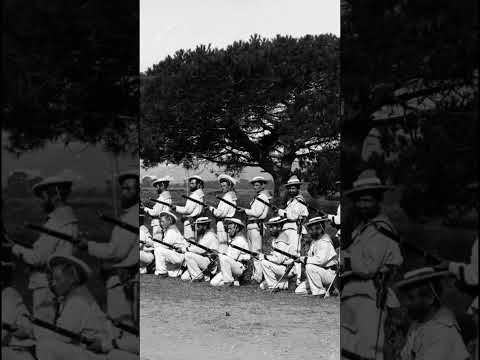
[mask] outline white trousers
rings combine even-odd
[[[181,268],[184,262],[185,257],[184,254],[162,247],[155,247],[156,273],[159,274],[167,274],[171,277],[177,277],[181,275]]]
[[[303,282],[296,288],[295,293],[300,294],[306,294],[310,291],[314,295],[322,295],[326,293],[326,288],[334,281],[335,277],[335,271],[310,264],[307,263],[305,272],[307,280]]]
[[[297,230],[288,230],[286,232],[288,239],[289,244],[293,246],[296,252],[296,255],[300,255],[301,244],[300,243],[300,237],[296,231]],[[300,263],[296,263],[294,267],[294,272],[297,276],[297,282],[299,278],[300,279],[302,271],[302,264]]]
[[[37,342],[36,349],[36,356],[38,360],[106,360],[106,354],[98,354],[87,350],[81,345],[74,345],[70,343],[66,343],[56,339],[52,338],[50,339],[43,339]]]
[[[187,251],[185,254],[185,262],[187,267],[187,271],[189,275],[190,279],[198,279],[203,271],[206,269],[210,262],[209,258],[192,252]]]
[[[113,275],[106,281],[107,291],[106,297],[107,303],[107,313],[111,318],[116,319],[123,321],[133,319],[132,307],[132,303],[127,297],[125,293],[124,288],[120,283],[120,279],[118,275]]]
[[[194,238],[195,236],[195,234],[193,228],[194,221],[191,218],[190,220],[186,220],[184,223],[184,230],[183,237],[186,239]]]
[[[249,245],[250,251],[261,252],[262,250],[262,237],[259,229],[252,228],[247,230],[247,238]],[[253,259],[253,271],[251,279],[260,283],[263,277],[262,265],[260,260]]]
[[[152,252],[148,252],[146,251],[140,250],[140,267],[144,267],[148,265],[154,260],[154,256]]]
[[[216,226],[217,228],[217,237],[219,242],[219,246],[218,250],[221,252],[225,252],[227,250],[228,246],[228,236],[223,223],[222,221],[218,221]]]
[[[33,300],[32,315],[35,317],[47,322],[54,324],[56,315],[56,309],[55,296],[48,286],[37,288],[32,290],[32,302]],[[52,336],[52,331],[34,325],[33,329],[35,337],[38,339],[44,337],[48,338]]]
[[[219,255],[220,270],[212,279],[210,284],[214,286],[220,286],[226,283],[230,283],[242,275],[245,270],[245,268],[243,264],[237,261],[233,260],[233,259],[222,254]]]
[[[353,352],[364,357],[375,358],[375,349],[378,323],[381,312],[376,306],[375,300],[367,296],[358,296],[342,298],[341,313],[341,328],[340,335],[342,347],[349,351]],[[379,346],[376,359],[383,359],[384,327],[386,314],[384,312],[382,316],[382,320],[380,324],[379,333]]]
[[[263,271],[264,280],[268,288],[273,288],[275,285],[285,273],[286,267],[285,265],[278,265],[266,260],[261,260],[261,264]],[[289,277],[287,273],[277,287],[279,289],[288,289],[288,281]]]

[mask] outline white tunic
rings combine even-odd
[[[288,221],[283,225],[283,229],[292,229],[297,230],[297,225],[296,221],[301,217],[306,218],[309,214],[307,207],[300,202],[306,203],[302,195],[298,195],[293,198],[291,198],[287,201],[287,205],[285,209],[280,209],[278,212],[280,216],[286,216]],[[303,228],[302,233],[307,234],[306,229]]]
[[[233,217],[235,214],[236,209],[230,205],[222,201],[219,201],[217,208],[214,208],[213,211],[214,216],[218,218]],[[236,205],[237,201],[237,197],[235,192],[234,191],[230,191],[226,193],[221,197],[225,200]]]
[[[195,217],[201,214],[202,210],[203,210],[203,206],[199,204],[188,199],[187,200],[185,206],[176,206],[175,208],[177,213],[183,214],[184,215],[188,218]],[[188,196],[204,203],[204,193],[202,189],[197,189]]]
[[[145,207],[145,212],[149,215],[153,217],[158,217],[162,211],[170,211],[171,209],[169,206],[158,203],[155,203],[154,207],[152,208]],[[168,190],[166,190],[159,194],[157,200],[167,203],[171,205],[172,201],[170,193]]]
[[[269,207],[256,199],[257,197],[267,203],[270,203],[270,198],[269,194],[266,190],[262,190],[250,203],[250,209],[245,209],[245,213],[249,219],[256,220],[262,220],[266,219],[269,211]],[[251,223],[247,225],[247,230],[255,229],[259,229],[258,224],[256,223]]]

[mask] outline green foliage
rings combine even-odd
[[[190,167],[199,159],[213,162],[231,171],[237,171],[246,166],[259,166],[282,182],[290,175],[291,165],[295,159],[314,159],[320,147],[332,147],[332,140],[338,139],[339,53],[338,39],[333,34],[298,38],[279,36],[271,40],[253,36],[248,42],[238,41],[223,49],[200,46],[193,50],[181,50],[150,68],[141,78],[141,133],[140,156],[147,168],[166,161]]]
[[[116,152],[128,150],[135,151],[138,147],[138,2],[130,0],[120,2],[114,1],[40,1],[8,0],[3,2],[4,18],[4,32],[3,93],[2,114],[4,118],[2,129],[8,131],[10,151],[19,153],[41,147],[48,141],[103,143],[110,150]]]

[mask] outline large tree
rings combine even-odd
[[[3,74],[2,129],[8,133],[8,150],[19,153],[41,147],[48,141],[103,143],[113,152],[128,151],[135,152],[138,148],[138,21],[139,17],[138,2],[133,0],[121,1],[97,1],[81,0],[67,1],[53,0],[45,1],[7,0],[3,3]]]
[[[406,186],[417,208],[425,205],[432,210],[440,210],[447,202],[454,201],[450,195],[465,185],[461,180],[470,181],[476,178],[477,169],[476,150],[476,132],[478,97],[477,89],[478,85],[477,48],[478,32],[477,1],[452,2],[447,0],[413,0],[365,1],[343,0],[342,5],[342,83],[343,112],[342,119],[342,175],[344,186],[348,187],[361,168],[374,165],[386,176],[393,176],[395,182]],[[387,155],[397,152],[397,156],[386,166],[385,159],[373,158],[370,163],[363,162],[360,156],[362,143],[373,127],[378,129]],[[408,147],[391,137],[392,133],[405,133],[410,140]],[[427,205],[422,202],[421,198],[436,200]]]
[[[339,39],[332,35],[298,37],[280,36],[270,40],[253,35],[248,41],[237,41],[223,49],[201,46],[191,50],[181,50],[150,68],[141,78],[141,134],[140,155],[147,168],[163,162],[169,162],[191,167],[197,160],[212,162],[234,172],[248,166],[259,166],[272,175],[276,183],[285,181],[291,173],[292,164],[297,161],[302,165],[316,159],[319,152],[338,148],[339,134],[338,125],[339,73]]]

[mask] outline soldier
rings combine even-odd
[[[405,344],[401,352],[401,360],[464,360],[469,358],[469,354],[462,339],[459,327],[452,311],[443,305],[441,300],[442,290],[440,280],[449,275],[449,271],[436,271],[429,267],[406,272],[402,280],[396,283],[396,288],[402,302],[408,310],[408,314],[413,321],[408,332]]]
[[[207,268],[212,262],[210,253],[203,249],[194,245],[190,244],[184,248],[185,257],[185,261],[187,268],[182,276],[182,280],[186,280],[201,281],[201,280],[210,281],[210,276],[207,274],[203,275]],[[195,222],[199,244],[204,246],[213,250],[219,250],[219,241],[216,234],[214,232],[210,227],[211,220],[207,217],[200,217]]]
[[[2,288],[2,299],[1,303],[2,313],[2,359],[19,360],[34,360],[32,353],[35,343],[33,339],[33,327],[30,321],[30,314],[22,299],[21,295],[12,286],[13,270],[15,266],[13,262],[4,262],[3,259],[1,264],[2,270],[2,276],[1,280]],[[4,329],[4,327],[9,327],[9,329]]]
[[[107,310],[108,314],[111,318],[116,319],[132,317],[130,301],[125,297],[125,293],[118,272],[115,268],[114,265],[123,261],[130,256],[139,260],[139,235],[128,231],[119,226],[115,226],[112,231],[110,241],[101,243],[82,238],[77,245],[79,249],[87,250],[88,254],[103,261],[103,266],[107,276],[106,286],[107,288]],[[121,204],[123,213],[119,219],[123,222],[138,227],[139,221],[139,179],[138,170],[134,169],[135,170],[122,172],[118,177],[118,181],[121,187]]]
[[[184,238],[176,226],[177,218],[174,214],[168,211],[165,211],[160,214],[160,223],[164,233],[163,242],[171,245],[175,247],[177,252],[162,245],[156,246],[154,251],[155,255],[156,266],[155,275],[162,277],[177,277],[181,275],[185,259],[185,256],[182,252],[187,244]]]
[[[247,217],[247,237],[249,245],[249,249],[252,251],[261,252],[262,250],[263,222],[267,217],[269,210],[270,195],[265,188],[267,181],[263,176],[256,176],[250,181],[256,192],[256,196],[250,203],[250,208],[245,209],[241,208],[237,211],[244,211]],[[251,280],[261,284],[262,281],[263,273],[260,260],[253,260],[254,267]]]
[[[51,279],[50,286],[60,301],[59,306],[59,314],[55,325],[78,335],[84,336],[88,341],[88,345],[73,344],[70,339],[58,334],[40,339],[37,343],[36,350],[36,355],[39,360],[82,360],[86,359],[99,360],[106,359],[108,353],[117,347],[116,339],[119,332],[106,317],[85,284],[92,274],[90,267],[78,258],[72,256],[54,255],[48,259],[48,266],[51,273]],[[115,359],[130,359],[132,355],[122,351],[117,351]]]
[[[301,245],[301,239],[304,234],[306,234],[306,230],[302,224],[303,220],[307,218],[309,214],[307,207],[305,206],[306,202],[304,198],[300,193],[300,187],[302,183],[295,174],[289,179],[285,185],[288,192],[289,198],[287,201],[286,208],[278,210],[278,216],[286,217],[287,221],[284,225],[282,229],[291,229],[295,230],[288,233],[290,243],[296,247],[295,255],[300,255]],[[295,265],[295,273],[297,277],[297,287],[300,283],[302,264],[297,262]]]
[[[230,285],[239,286],[238,278],[242,275],[246,268],[245,262],[249,260],[251,256],[229,246],[224,254],[219,254],[218,258],[220,266],[220,270],[213,278],[210,283],[213,286],[217,286]],[[248,248],[248,243],[242,232],[245,226],[241,220],[236,218],[230,218],[226,219],[228,234],[231,240],[230,243],[243,248]]]
[[[220,201],[216,209],[211,206],[210,209],[217,221],[217,235],[219,243],[219,251],[225,251],[228,245],[227,242],[227,234],[224,225],[223,220],[224,218],[233,217],[235,214],[236,208],[222,201]],[[233,177],[223,174],[218,177],[218,180],[221,186],[223,194],[222,198],[227,201],[231,203],[236,205],[237,201],[237,196],[234,188],[236,181]]]
[[[288,286],[289,274],[285,274],[286,268],[293,260],[277,252],[273,251],[270,255],[260,255],[259,257],[263,272],[264,281],[259,285],[262,290],[272,289],[277,284],[276,288],[280,290],[287,290]],[[273,217],[267,222],[267,226],[272,237],[272,246],[281,250],[295,255],[296,251],[295,245],[290,243],[287,233],[281,229],[287,220],[285,217]]]
[[[296,288],[295,293],[300,294],[306,294],[310,291],[313,296],[326,295],[326,290],[334,280],[338,261],[336,253],[330,237],[325,230],[325,224],[328,220],[328,217],[315,217],[310,219],[306,226],[310,236],[309,237],[311,241],[307,256],[300,257],[301,262],[305,264],[306,281],[304,281]]]
[[[176,206],[175,211],[185,217],[184,224],[184,229],[183,236],[188,239],[194,238],[194,234],[193,227],[194,229],[195,219],[201,214],[203,210],[203,206],[197,203],[187,199],[185,206]],[[198,175],[194,175],[187,180],[189,181],[190,197],[204,203],[204,194],[203,189],[204,183],[202,178]]]
[[[160,203],[155,203],[153,208],[144,207],[145,213],[152,217],[151,223],[152,231],[152,236],[158,240],[162,240],[162,234],[161,229],[158,218],[159,214],[164,211],[169,211],[172,209],[168,206]],[[169,177],[163,177],[161,178],[155,178],[152,184],[155,187],[158,194],[159,195],[157,199],[158,200],[171,205],[172,201],[170,193],[168,190],[168,187],[171,180]]]
[[[140,274],[145,274],[149,265],[153,263],[154,259],[153,253],[154,249],[152,238],[148,229],[144,224],[144,220],[145,216],[141,210],[139,216],[140,226],[139,230],[140,252]]]
[[[380,205],[384,192],[388,187],[383,185],[373,170],[368,169],[362,172],[353,184],[353,189],[343,193],[352,199],[355,210],[361,220],[352,233],[352,241],[346,249],[341,254],[343,288],[341,295],[341,336],[342,350],[348,351],[364,357],[382,359],[383,355],[385,307],[395,307],[399,305],[393,293],[387,289],[386,285],[390,282],[399,266],[404,262],[396,239],[397,235],[390,221],[381,211]]]
[[[54,294],[49,290],[46,269],[46,262],[49,256],[55,253],[67,255],[71,255],[73,251],[73,245],[64,240],[44,234],[42,234],[33,245],[32,249],[27,248],[20,245],[13,245],[12,250],[12,254],[17,257],[30,266],[31,272],[28,287],[32,292],[33,305],[32,310],[33,316],[48,322],[53,323],[55,319],[56,307]],[[63,176],[54,176],[45,179],[33,186],[33,192],[35,196],[41,199],[44,211],[48,214],[48,219],[44,226],[47,228],[68,234],[75,238],[78,236],[78,221],[72,209],[67,203],[68,196],[71,192],[72,182],[73,181]],[[49,332],[39,328],[35,327],[35,336],[39,337],[44,335],[48,336]]]

